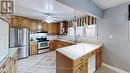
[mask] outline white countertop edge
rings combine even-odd
[[[55,50],[58,52],[64,55],[70,59],[75,60],[76,60],[88,53],[101,47],[103,46],[100,44],[101,45],[97,44],[85,43],[79,43],[76,45],[74,45],[70,46],[57,49]],[[70,54],[71,52],[73,50],[69,51],[70,50],[68,49],[73,47],[76,48],[74,46],[79,46],[77,45],[81,46],[79,44],[85,44],[86,44],[87,47],[87,44],[89,44],[96,46],[95,48],[90,48],[92,49],[88,48],[89,50],[82,53],[83,54],[80,53],[80,55],[76,57],[74,57]],[[64,50],[67,49],[68,51]],[[66,53],[69,52],[70,52],[70,53]],[[80,52],[80,50],[78,51]],[[78,55],[78,54],[77,53],[77,55]]]
[[[17,48],[9,48],[9,52],[7,56],[0,62],[0,69],[2,65],[6,62],[8,58],[12,56],[17,50]]]

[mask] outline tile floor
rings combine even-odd
[[[56,73],[56,62],[55,58],[56,56],[55,51],[51,51],[51,52],[43,54],[31,56],[25,59],[19,60],[18,63],[17,69],[17,73]],[[117,73],[105,67],[102,67],[97,71],[94,73]]]

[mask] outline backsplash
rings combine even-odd
[[[99,43],[103,42],[101,40],[97,35],[97,31],[95,30],[97,30],[95,25],[91,25],[93,26],[82,27],[84,26],[80,27],[77,27],[76,29],[76,33],[77,37],[76,35],[77,40],[76,38],[77,42],[88,42],[93,43],[97,43],[101,42]],[[58,36],[58,39],[62,39],[66,40],[75,41],[74,31],[73,27],[69,28],[68,29],[68,33],[69,34],[65,35]]]
[[[58,36],[56,35],[47,35],[47,40],[54,40],[58,39]],[[36,41],[37,35],[38,34],[30,34],[30,40]]]

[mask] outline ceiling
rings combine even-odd
[[[118,5],[129,2],[129,0],[91,0],[96,4],[97,4],[100,8],[105,9],[111,8]]]
[[[51,16],[61,19],[60,20],[60,21],[65,20],[72,20],[74,16],[74,9],[69,7],[54,0],[15,0],[15,13],[14,15],[29,17],[34,19],[38,19],[40,20],[45,19],[46,15],[43,13],[48,13],[55,14]],[[91,0],[96,4],[101,8],[104,9],[106,9],[122,4],[128,2],[128,0]],[[77,18],[79,17],[86,16],[87,14],[83,12],[76,10],[76,14]]]
[[[73,19],[74,15],[74,9],[69,7],[57,2],[54,0],[15,0],[15,14],[13,15],[23,16],[32,18],[36,19],[40,19],[41,20],[45,18],[47,16],[43,13],[48,13],[55,14],[51,16],[58,18],[59,18],[62,20],[60,21],[65,20],[69,20]],[[80,12],[81,11],[76,11],[76,16],[79,17],[86,16],[86,13]]]

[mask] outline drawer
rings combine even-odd
[[[87,58],[86,55],[74,61],[74,66],[76,66],[80,64],[85,61],[87,62]]]
[[[89,53],[87,55],[88,58],[96,54],[96,51],[93,51]]]
[[[102,52],[102,48],[98,48],[96,51],[96,53],[101,52]]]
[[[10,59],[8,59],[2,66],[0,70],[0,73],[7,73],[10,67]]]

